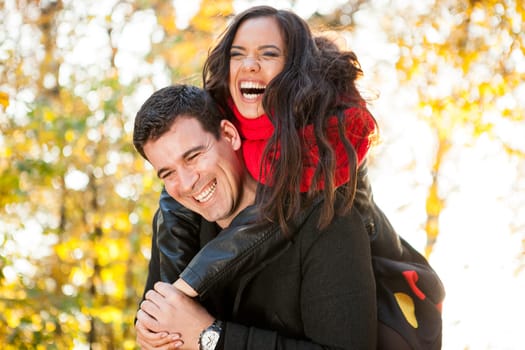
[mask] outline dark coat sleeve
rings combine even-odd
[[[159,213],[157,216],[157,223],[153,228],[157,233],[157,245],[159,257],[160,269],[160,277],[163,282],[173,283],[178,279],[179,275],[188,264],[200,248],[200,230],[202,219],[200,215],[184,207],[174,199],[163,189],[159,202]]]
[[[204,246],[184,270],[180,276],[184,281],[195,288],[199,295],[204,296],[211,288],[215,290],[223,288],[235,278],[255,269],[260,265],[262,261],[266,261],[279,254],[289,244],[289,240],[283,235],[277,226],[266,223],[257,222],[257,212],[255,206],[250,206],[240,212],[228,228],[224,229]]]
[[[201,236],[203,231],[210,232],[205,226],[210,227],[215,224],[209,223],[196,213],[184,207],[174,199],[163,189],[159,201],[160,211],[157,217],[157,224],[153,226],[157,233],[157,240],[156,245],[158,249],[160,268],[160,277],[162,281],[172,283],[180,277],[201,295],[206,293],[211,286],[225,286],[232,278],[256,267],[261,259],[266,259],[275,251],[287,243],[286,237],[277,230],[255,224],[256,218],[255,212],[252,206],[236,219],[242,223],[235,225],[235,229],[224,229],[217,238]]]
[[[160,280],[160,264],[159,251],[157,247],[157,227],[159,216],[163,214],[161,214],[160,210],[157,210],[154,216],[152,226],[152,234],[151,251],[151,255],[148,267],[148,274],[146,284],[143,293],[142,297],[141,302],[145,299],[145,295],[148,290],[153,289],[154,284]]]

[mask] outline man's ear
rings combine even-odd
[[[240,136],[235,126],[229,121],[225,119],[224,118],[221,122],[221,136],[228,140],[232,145],[233,149],[236,151],[241,148],[242,142]]]

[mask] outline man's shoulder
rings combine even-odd
[[[234,218],[229,226],[229,228],[233,228],[239,226],[244,226],[244,225],[256,223],[258,219],[258,213],[257,208],[255,204],[248,206],[239,212],[235,218]]]

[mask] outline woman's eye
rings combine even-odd
[[[243,58],[245,56],[242,53],[233,51],[234,52],[230,52],[230,58],[232,59],[236,59],[238,60]]]
[[[262,56],[265,58],[275,58],[280,56],[279,53],[275,52],[264,52]]]

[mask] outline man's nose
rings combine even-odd
[[[248,71],[258,71],[260,70],[260,66],[259,61],[256,57],[252,57],[248,56],[243,59],[243,68]]]
[[[184,193],[186,192],[190,192],[193,190],[196,183],[198,179],[198,173],[192,169],[181,169],[178,173],[179,179],[178,184],[179,182],[180,191]]]

